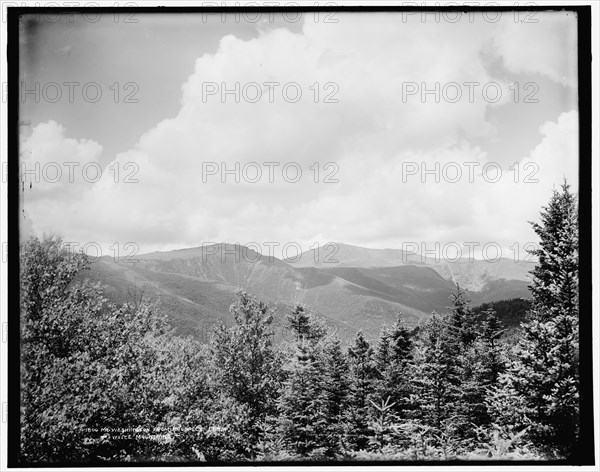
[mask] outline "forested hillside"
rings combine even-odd
[[[345,344],[326,322],[296,302],[286,315],[284,324],[290,335],[280,343],[275,343],[273,308],[243,291],[230,306],[231,323],[214,328],[208,345],[174,332],[167,321],[168,314],[144,300],[121,304],[107,300],[100,286],[75,277],[91,267],[85,256],[67,251],[59,238],[30,239],[21,246],[21,460],[29,463],[139,461],[199,461],[380,460],[403,461],[471,459],[520,460],[568,459],[576,448],[579,432],[579,344],[578,229],[576,200],[566,184],[552,198],[534,229],[540,240],[530,291],[531,303],[507,302],[473,309],[465,291],[456,287],[448,303],[449,309],[420,321],[417,331],[405,323],[401,313],[375,337],[358,332]],[[528,315],[515,336],[502,336],[517,311],[525,308]]]
[[[286,329],[286,315],[298,303],[308,306],[331,326],[344,341],[352,340],[359,329],[370,339],[376,338],[384,325],[394,323],[400,311],[406,325],[415,326],[435,311],[440,313],[447,309],[450,294],[455,288],[454,279],[466,290],[474,305],[521,297],[529,297],[527,275],[533,264],[503,259],[496,262],[476,261],[469,263],[442,264],[433,262],[423,265],[415,255],[404,260],[392,250],[375,250],[339,244],[336,262],[313,266],[315,254],[303,254],[304,258],[312,262],[306,266],[262,255],[247,246],[223,243],[201,247],[146,254],[115,260],[108,256],[92,261],[91,270],[80,273],[75,279],[103,283],[105,295],[115,303],[133,302],[140,296],[158,303],[158,308],[168,314],[169,321],[179,334],[190,334],[202,342],[208,342],[212,331],[219,323],[232,324],[229,307],[236,299],[236,291],[245,291],[268,303],[274,312],[274,326],[278,343]]]

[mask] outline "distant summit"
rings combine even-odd
[[[235,299],[236,290],[245,290],[270,304],[276,310],[275,326],[284,326],[286,316],[294,304],[302,303],[334,325],[342,337],[352,337],[360,328],[368,336],[377,336],[382,325],[394,322],[398,312],[403,312],[406,323],[412,326],[435,311],[443,312],[449,304],[448,298],[457,283],[467,290],[474,305],[513,298],[528,298],[528,272],[534,264],[503,259],[495,262],[461,260],[457,262],[444,262],[396,249],[371,249],[339,243],[332,243],[285,260],[262,254],[252,248],[237,244],[221,243],[211,245],[138,255],[117,261],[105,256],[92,265],[92,271],[81,275],[102,282],[106,287],[107,295],[119,302],[127,301],[135,294],[158,300],[170,317],[173,325],[181,332],[203,338],[219,322],[230,323],[229,306]]]

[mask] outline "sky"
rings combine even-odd
[[[337,12],[333,14],[261,15],[143,14],[95,17],[25,17],[20,40],[21,130],[20,158],[24,173],[22,236],[58,233],[68,241],[106,248],[134,243],[136,253],[194,247],[213,242],[232,242],[263,248],[291,244],[304,250],[333,241],[373,248],[421,247],[421,252],[463,248],[463,256],[491,244],[504,257],[524,256],[524,246],[537,240],[528,221],[538,220],[540,210],[565,177],[574,190],[578,190],[577,25],[574,13],[467,14],[437,18],[431,14]]]

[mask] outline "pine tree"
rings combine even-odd
[[[346,438],[351,448],[355,450],[362,450],[368,446],[370,433],[369,427],[370,409],[370,402],[374,389],[374,381],[376,377],[376,369],[373,350],[368,341],[364,338],[363,333],[358,332],[353,344],[348,349],[348,359],[350,379],[350,384],[348,401]]]
[[[504,347],[501,342],[501,337],[506,330],[492,308],[484,312],[486,317],[481,326],[481,333],[477,341],[477,346],[476,351],[478,355],[477,364],[477,376],[482,387],[487,389],[496,385],[500,375],[505,371],[506,365],[506,361],[504,353]]]
[[[478,356],[476,349],[477,333],[477,322],[464,291],[459,286],[451,295],[452,304],[447,314],[441,315],[435,314],[421,326],[412,364],[413,392],[411,399],[414,406],[417,421],[427,430],[434,446],[443,448],[447,453],[449,446],[457,450],[466,446],[466,442],[475,440],[474,425],[484,422],[487,413],[484,401],[485,391],[476,375]]]
[[[322,321],[315,316],[306,312],[303,306],[297,305],[288,318],[295,340],[293,351],[290,355],[290,361],[286,367],[288,377],[283,386],[278,403],[278,409],[281,419],[279,431],[287,450],[293,454],[303,456],[327,455],[332,457],[339,451],[340,419],[346,384],[345,377],[347,368],[345,364],[339,343],[326,337],[327,331]]]
[[[410,331],[401,319],[403,314],[399,313],[396,323],[383,329],[379,339],[375,356],[377,379],[374,395],[378,405],[389,397],[395,416],[399,418],[405,416],[405,410],[409,407],[410,385],[410,379],[407,371],[408,365],[412,358],[413,343]]]
[[[446,318],[449,338],[447,348],[453,355],[459,382],[459,393],[456,400],[453,425],[456,434],[459,438],[474,440],[475,436],[472,426],[484,423],[487,418],[486,408],[484,403],[485,391],[477,377],[476,368],[480,354],[477,350],[476,342],[478,335],[478,321],[464,290],[457,284],[456,291],[450,295],[451,305]]]
[[[376,451],[381,453],[387,447],[389,447],[394,440],[398,429],[397,423],[397,418],[393,411],[394,403],[390,403],[390,396],[378,404],[371,400],[374,411],[370,427],[373,433],[369,439],[369,443]]]
[[[389,365],[391,356],[390,327],[388,326],[384,326],[379,337],[374,359],[376,368],[379,378],[383,378],[385,372]]]
[[[319,354],[313,345],[306,340],[302,339],[297,343],[295,355],[287,368],[289,375],[282,388],[282,392],[278,402],[278,409],[280,416],[280,431],[284,443],[292,454],[303,456],[309,455],[319,448],[325,447],[327,422],[326,418],[323,391],[323,368]]]
[[[457,410],[462,416],[462,430],[459,434],[466,439],[474,441],[476,439],[474,427],[483,426],[489,426],[491,419],[486,404],[489,394],[489,389],[498,384],[498,377],[506,369],[506,361],[504,353],[505,346],[499,340],[505,330],[492,309],[491,309],[486,311],[486,318],[481,324],[479,332],[476,338],[470,345],[462,346],[458,354],[461,376],[461,392]]]
[[[344,417],[347,410],[349,384],[348,371],[348,363],[341,348],[341,344],[338,338],[334,337],[327,340],[323,350],[324,375],[322,396],[327,426],[325,443],[327,456],[334,457],[341,452],[341,440],[344,429]]]
[[[318,343],[326,334],[327,330],[323,322],[311,313],[307,312],[306,307],[298,303],[287,318],[294,337],[294,342],[299,342],[302,340],[310,341],[312,343]]]
[[[229,308],[236,323],[231,329],[221,325],[215,332],[211,344],[213,363],[217,376],[216,383],[222,395],[228,396],[237,402],[247,407],[249,429],[246,434],[251,448],[257,445],[259,440],[258,425],[264,422],[266,416],[275,413],[275,401],[279,390],[281,377],[281,362],[273,346],[274,333],[272,328],[273,314],[266,304],[255,299],[244,292],[240,292],[238,301]],[[250,455],[254,454],[251,450]]]
[[[532,308],[528,322],[522,325],[523,336],[515,350],[516,358],[501,377],[501,384],[490,401],[490,411],[504,424],[512,424],[520,429],[529,428],[528,434],[538,447],[550,453],[556,452],[560,455],[566,455],[572,451],[578,435],[579,412],[578,339],[579,300],[578,295],[578,226],[576,201],[565,181],[560,192],[554,191],[549,204],[541,213],[541,224],[533,223],[533,227],[540,240],[540,247],[532,253],[539,258],[533,273],[530,288],[533,298]]]
[[[391,328],[388,333],[388,336],[390,340],[391,362],[398,363],[404,365],[410,360],[411,353],[413,345],[410,329],[406,326],[402,320],[402,313],[399,313],[396,323]]]
[[[532,272],[532,283],[529,287],[533,297],[532,318],[544,321],[555,318],[560,315],[578,318],[579,312],[579,296],[578,269],[579,265],[578,250],[578,218],[576,198],[569,190],[569,186],[565,181],[562,186],[562,192],[554,190],[549,204],[541,213],[541,225],[532,221],[532,227],[540,239],[539,248],[530,252],[539,260]]]
[[[413,393],[411,399],[415,407],[415,414],[417,421],[428,429],[433,444],[440,447],[449,437],[453,436],[456,428],[456,417],[461,393],[461,374],[459,362],[456,355],[453,334],[450,329],[447,318],[434,313],[431,318],[422,325],[414,353],[414,359],[412,366]]]
[[[457,342],[462,345],[457,347],[457,351],[471,345],[477,336],[477,319],[470,305],[470,300],[467,299],[465,291],[457,284],[456,291],[451,293],[450,297],[452,305],[449,308],[450,312],[448,320],[450,328]]]

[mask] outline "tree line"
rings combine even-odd
[[[367,339],[361,332],[346,346],[320,319],[300,304],[291,309],[287,321],[294,338],[276,345],[274,341],[273,314],[268,305],[242,291],[230,309],[235,325],[217,327],[208,344],[175,335],[166,317],[149,302],[116,305],[103,295],[101,285],[74,281],[76,275],[90,266],[86,256],[65,250],[59,237],[32,238],[21,245],[21,460],[25,462],[363,460],[542,459],[566,458],[573,452],[579,435],[578,320],[579,316],[577,203],[566,182],[541,212],[541,222],[532,225],[541,242],[530,288],[532,299],[526,320],[511,337],[492,308],[476,314],[459,286],[451,296],[448,312],[432,315],[415,330],[404,325],[401,313],[394,324],[383,328],[377,340]]]

